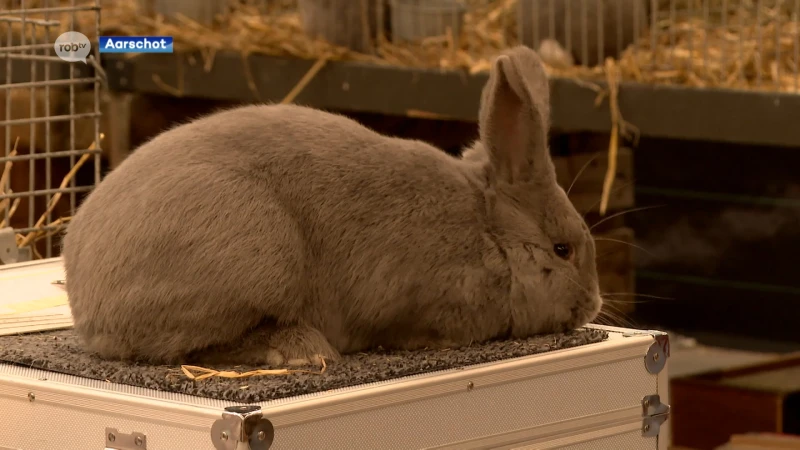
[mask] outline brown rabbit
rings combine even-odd
[[[479,141],[458,159],[422,142],[382,136],[342,116],[294,105],[245,106],[214,114],[165,132],[139,148],[98,186],[78,210],[64,241],[67,287],[76,329],[91,350],[106,358],[131,358],[157,363],[214,361],[241,364],[306,364],[380,346],[387,348],[458,347],[495,338],[522,337],[578,327],[593,319],[601,307],[593,243],[586,225],[557,183],[547,146],[549,99],[547,79],[537,53],[519,46],[496,58],[481,100]]]

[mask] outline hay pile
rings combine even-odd
[[[455,69],[468,67],[474,72],[488,69],[490,60],[508,44],[502,31],[503,22],[515,12],[516,0],[503,0],[492,2],[470,11],[465,18],[465,30],[457,49],[453,43],[458,39],[452,35],[430,38],[421,42],[396,45],[383,38],[377,43],[375,54],[364,54],[308,37],[303,30],[299,14],[290,8],[271,14],[263,14],[256,6],[238,5],[214,27],[207,27],[179,15],[168,19],[161,17],[147,17],[136,4],[120,2],[104,10],[102,29],[104,34],[137,35],[173,35],[175,50],[201,50],[208,62],[217,51],[230,50],[248,54],[263,54],[313,59],[360,61],[406,67]]]
[[[800,8],[793,0],[760,1],[757,6],[750,0],[711,0],[704,2],[678,0],[672,13],[666,0],[660,0],[655,30],[649,29],[614,62],[621,81],[731,88],[797,90],[797,72],[799,63],[800,31],[797,18]],[[207,68],[213,64],[213,54],[223,50],[313,59],[360,61],[414,68],[458,69],[474,73],[487,71],[493,58],[502,50],[519,42],[516,33],[517,0],[469,0],[462,36],[446,35],[412,43],[395,43],[379,38],[374,54],[358,53],[311,38],[304,33],[298,13],[289,7],[268,13],[248,5],[235,6],[213,26],[204,26],[181,16],[169,18],[145,16],[133,2],[117,2],[104,8],[102,33],[128,35],[172,35],[178,50],[202,50]],[[606,79],[606,64],[595,67],[549,68],[554,75],[591,80]]]
[[[657,27],[623,53],[618,63],[622,79],[644,83],[664,83],[703,87],[770,90],[800,93],[798,70],[800,66],[800,23],[797,17],[800,12],[800,1],[794,7],[789,3],[779,2],[771,7],[764,1],[760,8],[731,0],[725,2],[728,8],[714,10],[714,1],[707,2],[703,7],[695,7],[690,11],[694,14],[671,20],[669,9],[662,10],[657,17]]]
[[[25,33],[26,43],[52,43],[61,34],[68,31],[77,31],[83,33],[91,40],[96,39],[98,14],[96,9],[89,9],[96,6],[95,0],[23,0],[25,10],[33,11],[26,13],[24,17],[26,22]],[[17,12],[21,9],[20,0],[2,0],[0,4],[0,17],[10,19],[13,37],[18,40],[22,29],[22,15]],[[34,10],[41,8],[54,9],[62,9],[60,11],[42,13]],[[2,30],[5,34],[7,25],[3,24]],[[50,23],[46,27],[45,23]]]

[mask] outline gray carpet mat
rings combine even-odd
[[[585,345],[604,341],[609,335],[603,330],[579,329],[570,332],[551,335],[542,335],[523,340],[497,341],[456,350],[437,350],[378,352],[347,355],[339,362],[329,364],[324,373],[257,376],[248,378],[232,379],[214,377],[198,381],[189,379],[175,366],[154,366],[103,360],[84,351],[74,331],[70,330],[0,337],[0,361],[7,363],[110,382],[239,403],[260,402],[399,378],[412,375],[457,368]],[[233,370],[239,373],[266,367],[213,367],[218,370]]]

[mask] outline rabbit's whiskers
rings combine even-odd
[[[611,190],[609,195],[615,194],[621,190],[634,184],[635,180],[631,181],[618,186]],[[601,197],[581,214],[585,221],[586,216],[602,201],[602,197]]]
[[[583,286],[580,283],[568,276],[565,276],[566,279],[577,286],[579,288],[585,293],[588,295],[591,295],[589,291]]]
[[[590,231],[599,225],[613,218],[618,217],[622,215],[634,212],[638,212],[646,210],[662,207],[667,205],[652,205],[654,206],[649,206],[634,208],[616,213],[606,217],[600,220],[591,226],[589,228],[589,232]]]
[[[605,325],[620,326],[630,328],[637,328],[636,324],[631,320],[626,317],[626,314],[611,303],[604,302],[603,307],[599,312],[597,318],[600,319],[605,319],[611,322]]]
[[[590,164],[596,160],[599,155],[600,154],[597,154],[594,156],[585,163],[577,173],[574,178],[566,192],[566,193],[568,197],[570,193],[575,184],[584,171],[588,168]]]
[[[634,292],[628,293],[622,292],[620,293],[605,293],[601,294],[604,299],[607,297],[625,296],[629,296],[646,298],[664,300],[676,300],[675,298],[665,297],[653,295],[646,294],[632,293]],[[610,299],[613,301],[619,303],[623,301],[614,299]]]
[[[616,249],[618,250],[613,250],[597,255],[595,259],[597,263],[598,262],[603,258],[612,255],[622,252],[624,250]]]
[[[638,249],[654,257],[656,256],[653,253],[646,249],[633,243],[617,239],[610,238],[604,237],[593,237],[595,241],[605,241],[618,243],[627,245],[634,248]]]

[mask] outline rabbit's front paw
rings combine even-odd
[[[269,349],[267,353],[267,362],[272,366],[288,365],[293,366],[323,366],[323,361],[330,362],[339,359],[339,353],[333,348],[325,337],[316,329],[304,326],[281,327],[273,332],[269,341]]]

